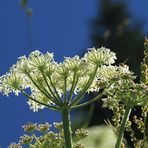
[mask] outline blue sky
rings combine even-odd
[[[98,0],[74,0],[76,1],[68,0],[62,0],[64,1],[56,0],[52,1],[46,0],[38,1],[40,0],[32,0],[29,4],[33,9],[34,12],[31,25],[30,24],[31,30],[32,42],[31,47],[28,48],[28,26],[24,11],[19,7],[19,0],[1,0],[0,9],[0,71],[0,75],[3,75],[8,70],[11,65],[15,63],[18,57],[23,55],[27,55],[33,50],[37,49],[45,53],[47,51],[55,53],[55,59],[59,61],[63,59],[64,56],[73,56],[76,54],[81,54],[86,48],[94,46],[90,44],[90,28],[89,24],[91,20],[95,17]],[[60,114],[56,112],[45,110],[38,113],[33,113],[29,108],[26,102],[28,100],[22,96],[17,97],[11,94],[8,98],[4,96],[0,95],[0,145],[5,148],[9,143],[13,141],[17,141],[18,137],[22,135],[22,131],[21,126],[29,121],[32,122],[43,122],[50,121],[48,122],[60,121]],[[125,0],[128,2],[128,6],[129,10],[133,17],[138,19],[144,21],[144,26],[143,31],[148,33],[148,10],[147,12],[148,4],[148,0]]]

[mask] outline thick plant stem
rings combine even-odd
[[[144,138],[143,148],[147,139],[147,116],[145,116],[144,119],[144,124],[145,130],[144,131],[144,135],[143,140]]]
[[[65,146],[67,148],[72,148],[72,134],[70,122],[70,109],[68,107],[64,107],[62,111],[62,116],[63,124],[64,132]]]
[[[125,112],[124,117],[123,117],[121,125],[119,131],[118,138],[116,143],[115,148],[121,148],[121,145],[124,133],[127,120],[129,119],[129,117],[131,110],[131,106],[127,106]]]

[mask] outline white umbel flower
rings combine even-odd
[[[29,104],[31,109],[38,112],[38,109],[42,109],[49,106],[54,108],[57,107],[66,101],[68,101],[69,104],[71,100],[74,100],[76,95],[83,96],[87,92],[91,92],[98,91],[97,82],[99,77],[104,79],[108,78],[112,76],[111,69],[114,69],[110,65],[114,63],[116,58],[115,54],[108,49],[102,47],[98,49],[92,48],[81,58],[77,55],[71,58],[70,57],[66,57],[63,62],[57,63],[54,61],[54,57],[52,53],[47,52],[46,54],[42,54],[40,51],[36,50],[30,53],[29,57],[23,56],[18,59],[17,63],[13,65],[8,73],[0,78],[0,92],[7,95],[14,92],[17,96],[20,92],[29,98],[28,104]],[[30,88],[30,94],[25,91],[26,88]]]
[[[115,66],[110,65],[108,66],[104,65],[106,66],[101,66],[99,69],[97,74],[98,78],[102,80],[107,81],[116,76],[117,72],[117,67]]]
[[[103,64],[103,65],[105,64],[107,65],[112,64],[114,63],[116,59],[116,55],[115,53],[110,51],[111,50],[104,47],[102,47],[97,49],[93,48],[89,48],[88,50],[88,53],[85,54],[84,57],[86,61],[100,66]]]

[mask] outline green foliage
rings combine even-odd
[[[131,139],[131,140],[134,144],[134,148],[140,148],[145,145],[145,143],[147,140],[147,124],[148,104],[148,79],[147,74],[148,66],[147,57],[148,53],[147,51],[148,43],[146,38],[144,45],[145,45],[145,56],[141,65],[141,79],[140,83],[136,83],[134,82],[134,78],[131,74],[131,76],[123,75],[119,78],[116,78],[115,82],[114,87],[110,88],[107,90],[108,94],[108,98],[103,99],[103,107],[106,107],[112,110],[114,115],[112,119],[113,123],[113,124],[116,128],[115,133],[119,136],[125,113],[125,109],[128,107],[133,108],[137,106],[141,106],[141,117],[137,118],[136,114],[130,122],[129,118],[127,118],[127,120],[124,126],[125,126],[126,131],[130,133]],[[132,124],[136,125],[139,132],[143,134],[143,139],[141,139],[137,138],[135,132],[132,127],[133,126]]]

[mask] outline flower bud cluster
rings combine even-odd
[[[84,146],[81,142],[77,142],[77,143],[73,145],[73,148],[85,148],[85,144]]]
[[[12,143],[7,147],[10,148],[21,148],[23,147],[19,144],[17,144],[13,142],[14,143]]]
[[[134,139],[134,147],[136,148],[140,148],[143,144],[143,140],[136,139],[135,141]]]
[[[124,106],[124,104],[122,104],[117,100],[110,97],[109,97],[105,99],[103,99],[103,106],[101,107],[108,108],[111,110],[112,110],[113,114],[112,120],[114,125],[115,126],[117,131],[115,132],[117,132],[120,126],[121,120],[123,116],[125,111]]]
[[[126,130],[127,132],[131,132],[132,131],[131,124],[132,126],[132,122],[128,120],[126,124]]]
[[[77,129],[75,132],[75,140],[78,141],[81,139],[82,139],[88,136],[89,133],[88,130],[83,129],[81,128],[82,129]]]
[[[145,119],[147,117],[148,113],[148,103],[146,104],[141,108],[142,110],[142,115]]]
[[[50,130],[51,125],[50,124],[46,122],[45,124],[27,123],[27,125],[24,125],[22,126],[25,132],[26,132],[30,135],[25,135],[21,136],[19,141],[18,144],[14,143],[11,143],[8,148],[22,148],[23,145],[26,145],[30,147],[31,148],[40,148],[44,147],[53,148],[60,148],[65,147],[64,137],[63,128],[63,123],[56,123],[56,122],[53,124],[54,128],[58,129],[58,132],[54,132]],[[85,146],[78,141],[88,136],[88,131],[83,129],[77,129],[74,134],[75,139],[73,145],[74,148],[85,148],[83,147]],[[41,133],[37,134],[37,131]]]
[[[46,132],[50,129],[51,125],[48,125],[50,124],[46,122],[45,124],[39,124],[38,127],[38,131],[45,133]]]
[[[144,122],[142,118],[140,118],[138,119],[136,115],[132,118],[134,119],[134,123],[136,124],[138,129],[139,129],[141,133],[144,133],[144,128],[145,130],[144,123]]]
[[[32,132],[36,130],[37,130],[37,124],[35,123],[36,124],[30,123],[27,124],[22,126],[22,128],[23,128],[25,132]]]
[[[20,137],[20,139],[19,143],[21,143],[23,145],[28,145],[32,143],[33,139],[33,137],[32,136],[24,135]]]
[[[114,80],[114,81],[111,87],[107,89],[107,96],[108,94],[111,95],[107,97],[112,97],[113,100],[118,100],[116,101],[122,102],[126,105],[134,106],[138,106],[146,103],[148,98],[147,99],[148,93],[148,88],[146,84],[142,83],[139,84],[134,82],[133,78],[134,78],[131,74],[127,74],[127,73],[123,75],[120,75],[119,79]]]
[[[63,123],[61,121],[60,123],[54,122],[54,127],[60,130],[64,129],[63,128]]]
[[[37,130],[40,132],[44,132],[43,133],[48,131],[51,127],[51,125],[48,125],[50,124],[46,122],[45,124],[38,124],[38,126],[36,122],[35,124],[33,123],[29,123],[25,125],[22,126],[22,128],[23,128],[25,132],[33,132]]]
[[[113,110],[113,114],[114,114],[112,118],[113,123],[114,121],[114,126],[115,126],[118,132],[121,122],[121,121],[125,111],[124,106],[123,104],[119,104],[116,108],[116,109]]]
[[[129,136],[130,134],[131,140],[133,143],[134,148],[139,148],[143,145],[144,141],[143,139],[138,139],[136,136],[135,132],[132,128],[132,126],[131,128],[132,122],[130,121],[128,121],[126,125],[126,131],[130,133]],[[135,115],[134,117],[134,121],[136,117],[137,118]]]

